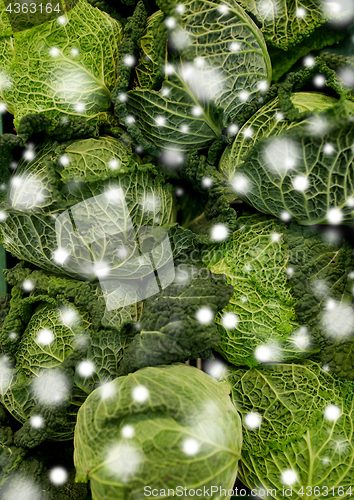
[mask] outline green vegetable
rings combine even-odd
[[[142,40],[142,59],[137,68],[138,81],[142,80],[142,87],[128,92],[127,108],[128,112],[138,116],[137,125],[146,137],[159,148],[186,151],[193,147],[200,148],[208,145],[219,136],[226,125],[234,120],[246,101],[257,94],[262,81],[266,87],[271,77],[270,61],[262,35],[253,22],[236,2],[229,1],[221,6],[216,2],[195,4],[186,2],[181,4],[185,9],[181,15],[173,11],[172,23],[173,27],[166,33],[161,22],[160,14],[155,13],[148,22],[145,34]],[[151,83],[158,81],[157,72],[165,79],[161,89],[153,90],[146,88],[150,82],[142,77],[151,67],[154,72],[150,73]],[[179,54],[168,50],[166,41],[168,37],[177,50]],[[168,3],[161,8],[167,16],[171,13],[172,5]]]
[[[210,490],[211,486],[220,486],[227,489],[232,488],[237,474],[237,463],[240,456],[242,438],[240,430],[240,419],[229,398],[229,384],[219,383],[195,368],[177,364],[155,368],[144,368],[126,377],[118,378],[103,388],[93,392],[80,409],[75,434],[75,452],[74,459],[78,480],[86,483],[89,479],[94,500],[117,500],[133,495],[143,495],[145,486],[160,490],[175,489],[179,484],[188,489],[206,488]]]
[[[110,110],[111,104],[110,93],[116,82],[115,70],[119,44],[121,37],[121,25],[107,14],[93,7],[85,0],[79,0],[75,6],[62,16],[26,30],[14,32],[10,37],[0,37],[1,52],[9,53],[9,43],[13,51],[12,58],[6,57],[8,64],[2,68],[6,79],[11,85],[1,86],[0,93],[8,108],[15,116],[15,126],[18,127],[21,118],[32,113],[41,113],[52,120],[52,128],[62,119],[71,116],[82,117],[93,122],[101,122],[107,119],[107,114]]]
[[[352,379],[354,371],[353,338],[354,303],[352,294],[354,261],[351,247],[343,242],[329,243],[324,235],[310,228],[304,228],[293,222],[289,227],[275,219],[254,215],[249,217],[240,217],[238,221],[239,227],[227,241],[206,249],[205,261],[212,274],[226,274],[226,282],[234,287],[233,296],[218,320],[220,324],[221,342],[216,348],[227,360],[238,366],[253,366],[262,362],[277,361],[290,361],[313,355],[340,377]]]
[[[352,429],[352,422],[354,406],[352,382],[341,382],[329,374],[324,372],[318,364],[309,361],[302,364],[281,364],[264,366],[247,370],[234,370],[229,379],[233,386],[232,395],[233,402],[242,416],[244,440],[240,465],[240,477],[246,486],[257,491],[261,488],[268,489],[270,497],[277,497],[284,487],[288,490],[287,495],[296,500],[303,498],[304,493],[311,500],[317,499],[321,494],[334,488],[333,498],[350,497],[350,487],[353,488],[353,465],[354,443]]]
[[[351,223],[353,216],[354,185],[352,181],[354,129],[352,118],[354,109],[352,102],[344,101],[333,107],[333,99],[321,95],[305,93],[292,97],[293,104],[298,112],[305,110],[323,112],[313,114],[306,112],[293,121],[287,121],[276,100],[265,105],[244,125],[235,140],[231,150],[225,152],[221,162],[221,168],[229,178],[236,195],[261,212],[271,214],[284,219],[292,218],[301,224],[308,225],[327,223]],[[251,136],[250,142],[245,138]]]

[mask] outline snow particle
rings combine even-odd
[[[231,42],[229,45],[229,50],[232,52],[238,52],[241,48],[241,44],[238,42]]]
[[[123,246],[117,249],[117,256],[121,259],[126,259],[126,258],[128,255],[128,251],[126,247]]]
[[[75,110],[79,113],[83,113],[85,110],[85,106],[84,104],[80,102],[75,105]]]
[[[294,470],[290,469],[286,469],[281,475],[281,479],[285,485],[292,485],[296,483],[298,479],[297,480],[297,475]]]
[[[126,102],[128,99],[128,95],[125,93],[120,93],[118,96],[119,101],[122,102]]]
[[[119,161],[116,159],[111,159],[108,164],[109,168],[112,170],[117,170],[120,166],[120,161]]]
[[[274,242],[279,242],[281,238],[281,235],[278,233],[275,233],[271,234],[271,241]]]
[[[333,404],[332,404],[324,408],[324,416],[326,420],[331,421],[335,421],[339,418],[341,414],[341,410],[340,409],[337,405]]]
[[[189,131],[189,126],[184,124],[183,123],[180,127],[181,132],[184,133],[188,133]]]
[[[229,9],[227,5],[225,4],[221,4],[218,8],[218,12],[223,15],[224,14],[228,13]]]
[[[315,65],[315,61],[316,62],[314,57],[310,55],[306,56],[303,61],[305,67],[313,67]]]
[[[300,192],[305,191],[309,188],[309,181],[307,177],[302,175],[298,175],[293,179],[292,184],[295,190]]]
[[[59,163],[64,167],[68,166],[70,164],[70,160],[68,156],[66,155],[62,155],[59,159]]]
[[[60,310],[60,319],[63,324],[68,327],[72,327],[74,324],[78,322],[80,318],[79,317],[78,313],[73,309],[69,307],[65,307]]]
[[[64,15],[63,15],[57,18],[57,20],[58,24],[62,26],[63,26],[68,22],[68,18]]]
[[[32,415],[30,419],[30,425],[35,429],[39,429],[43,427],[45,422],[43,417],[39,415]]]
[[[238,318],[236,314],[232,313],[224,313],[222,317],[222,325],[227,329],[233,329],[237,326],[238,322]]]
[[[98,278],[103,278],[108,276],[110,271],[110,268],[106,262],[102,261],[100,262],[96,262],[93,267],[94,272]]]
[[[44,346],[49,345],[54,342],[55,338],[53,331],[49,329],[41,329],[38,333],[36,340],[38,344],[42,345]]]
[[[165,24],[168,29],[172,29],[176,27],[176,19],[172,17],[169,17],[165,19]]]
[[[60,53],[60,50],[58,48],[54,47],[52,47],[51,49],[50,47],[49,53],[51,57],[58,57]]]
[[[120,443],[109,451],[106,462],[109,473],[118,478],[120,482],[125,483],[138,471],[143,460],[143,457],[140,451],[134,446],[124,443]]]
[[[125,425],[122,429],[121,433],[124,438],[128,438],[129,439],[135,436],[135,431],[133,427],[129,425]]]
[[[136,60],[134,56],[132,55],[126,55],[123,60],[123,62],[126,66],[131,67],[135,66],[136,62]]]
[[[23,156],[26,161],[30,161],[34,159],[35,155],[35,153],[32,149],[28,149],[24,152]]]
[[[64,403],[68,399],[70,392],[70,384],[65,374],[58,369],[53,369],[42,372],[32,383],[32,389],[34,393],[34,396],[40,404],[50,406],[56,406]]]
[[[199,450],[200,446],[199,442],[195,439],[193,438],[189,438],[185,440],[183,444],[183,449],[184,453],[191,456],[196,455]]]
[[[204,188],[208,188],[212,186],[213,182],[211,178],[209,177],[204,177],[201,182],[201,183]]]
[[[184,191],[183,188],[177,188],[175,192],[176,196],[179,197],[183,196],[184,195]]]
[[[144,402],[148,399],[149,395],[149,393],[148,389],[144,386],[140,385],[135,387],[132,392],[132,396],[135,402],[142,403]]]
[[[127,119],[125,120],[127,125],[131,125],[135,123],[135,117],[133,115],[129,115],[125,118]]]
[[[62,485],[66,483],[68,479],[68,472],[62,467],[59,466],[54,468],[49,471],[49,476],[50,480],[53,484],[58,486]]]
[[[23,290],[27,292],[31,292],[34,288],[35,286],[33,282],[31,280],[27,279],[22,283],[22,286]]]
[[[267,81],[266,80],[262,80],[258,82],[258,89],[262,92],[266,92],[268,90],[269,86]]]
[[[197,321],[201,324],[206,325],[210,324],[214,319],[214,313],[211,308],[204,306],[206,307],[202,307],[197,310],[196,317]]]
[[[252,128],[249,127],[245,129],[242,132],[243,136],[247,138],[251,138],[253,136],[253,132]]]
[[[273,358],[272,353],[273,355],[272,350],[270,347],[263,345],[256,347],[254,355],[256,359],[260,362],[267,362],[272,360]]]
[[[331,208],[327,213],[327,219],[330,224],[336,225],[341,223],[343,219],[343,214],[341,210],[337,208]]]
[[[160,159],[162,163],[170,167],[175,168],[182,164],[184,160],[184,156],[182,152],[180,150],[174,149],[168,149],[164,151],[163,151]]]
[[[164,97],[166,97],[170,95],[171,91],[171,89],[167,87],[165,87],[161,89],[161,95]]]
[[[249,98],[250,95],[249,92],[245,91],[241,91],[239,94],[239,98],[241,102],[246,102]]]
[[[80,376],[84,378],[88,378],[92,376],[95,372],[95,366],[93,362],[89,360],[85,360],[80,362],[77,366],[77,370]]]
[[[313,84],[317,87],[319,88],[325,86],[326,80],[324,76],[322,75],[316,75],[313,80]]]
[[[203,363],[203,367],[205,370],[211,377],[219,379],[223,374],[225,370],[225,365],[219,361],[213,360],[211,361],[206,361]]]
[[[6,104],[1,102],[0,103],[0,114],[2,114],[6,112]]]
[[[280,215],[280,219],[284,222],[287,222],[291,220],[291,215],[290,213],[286,211],[282,211]]]
[[[175,71],[174,66],[170,64],[166,64],[164,69],[167,76],[168,75],[172,75]]]
[[[197,117],[198,117],[202,116],[203,112],[203,110],[200,106],[196,106],[192,108],[192,114]]]
[[[62,266],[63,266],[65,261],[69,256],[70,255],[65,249],[59,248],[53,252],[53,258],[54,262]]]
[[[250,189],[250,183],[249,179],[245,176],[241,174],[236,174],[232,179],[230,184],[233,189],[236,193],[242,194],[246,194]]]
[[[258,413],[254,412],[249,412],[251,413],[247,413],[244,418],[244,423],[247,428],[252,429],[256,429],[260,427],[262,419],[260,415]]]
[[[75,48],[72,48],[70,52],[71,52],[71,55],[75,57],[79,55],[80,52],[79,49],[74,47]]]
[[[275,115],[275,119],[278,121],[280,121],[284,119],[285,118],[283,113],[278,111]]]
[[[17,332],[13,331],[9,333],[9,339],[12,340],[12,341],[17,339],[18,337],[18,336]]]
[[[296,9],[296,17],[301,18],[301,19],[305,17],[307,13],[306,9],[302,7],[300,7]]]
[[[155,118],[155,122],[157,126],[165,126],[166,124],[166,118],[160,115]]]
[[[176,7],[176,12],[181,15],[182,14],[184,13],[186,8],[185,5],[181,4],[178,4]]]
[[[228,133],[231,137],[232,136],[236,135],[239,130],[239,126],[236,124],[230,124],[228,127]]]
[[[6,220],[8,216],[6,212],[1,210],[0,211],[0,222],[2,222],[6,221]]]
[[[330,154],[334,153],[335,149],[334,148],[331,144],[328,143],[323,146],[323,152],[328,155],[330,155]]]
[[[229,231],[227,227],[223,224],[215,224],[211,229],[211,239],[214,241],[224,241],[228,238],[229,234]]]

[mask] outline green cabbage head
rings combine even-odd
[[[250,370],[237,369],[229,376],[233,386],[232,399],[242,418],[244,439],[240,467],[240,477],[243,483],[262,498],[278,498],[282,496],[296,500],[306,498],[313,500],[327,496],[337,499],[352,497],[354,484],[354,440],[353,436],[354,388],[352,382],[341,382],[322,369],[320,365],[311,361],[306,361],[301,364],[280,364],[257,367]]]
[[[143,497],[146,486],[159,491],[159,495],[167,495],[167,490],[181,486],[187,490],[210,489],[212,485],[228,489],[233,487],[236,478],[238,461],[241,453],[242,436],[239,416],[229,400],[229,384],[220,383],[193,367],[178,364],[167,366],[143,368],[125,377],[120,377],[92,393],[79,411],[75,435],[75,453],[74,458],[78,481],[85,482],[90,481],[93,500],[118,500],[130,497]],[[214,494],[212,498],[220,498]]]

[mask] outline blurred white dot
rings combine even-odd
[[[203,112],[202,108],[198,106],[196,106],[192,108],[192,114],[197,117],[202,116]]]
[[[214,319],[214,313],[211,308],[207,307],[202,307],[197,310],[196,317],[197,321],[202,324],[207,325],[211,323]]]
[[[228,128],[228,134],[232,136],[237,134],[237,133],[239,130],[239,126],[236,124],[230,124]]]
[[[139,154],[142,154],[143,153],[143,149],[142,146],[138,146],[135,148],[135,152]]]
[[[264,92],[268,90],[269,86],[267,81],[265,80],[260,80],[262,81],[258,82],[258,89],[262,92]]]
[[[222,315],[222,325],[227,329],[233,329],[237,326],[238,322],[238,318],[236,314],[232,313],[226,313]]]
[[[111,159],[108,164],[110,169],[115,170],[119,168],[120,167],[120,163],[119,161],[115,159]]]
[[[242,296],[240,300],[241,300],[242,303],[246,303],[248,300],[247,296]]]
[[[183,14],[185,11],[185,7],[186,9],[185,5],[181,4],[179,4],[176,6],[176,10],[178,14]]]
[[[272,350],[271,348],[267,346],[261,345],[256,348],[254,354],[256,359],[260,362],[264,362],[271,361],[272,359]]]
[[[0,222],[2,222],[6,220],[8,216],[6,212],[1,210],[0,213]]]
[[[77,103],[75,106],[75,110],[79,113],[81,113],[85,111],[85,105],[82,103]]]
[[[326,80],[324,76],[322,75],[316,75],[314,79],[313,80],[314,85],[317,87],[321,87],[325,86]]]
[[[181,125],[180,129],[182,133],[188,133],[189,131],[189,126],[184,124],[182,125]]]
[[[134,437],[135,433],[135,431],[133,427],[129,425],[125,425],[122,429],[121,433],[124,438],[130,438]]]
[[[348,274],[348,278],[351,280],[354,280],[354,271],[353,271]]]
[[[50,345],[55,339],[55,337],[53,331],[49,329],[41,329],[38,334],[36,340],[38,344],[43,345]]]
[[[219,241],[217,242],[223,241],[227,239],[229,235],[229,231],[227,227],[223,224],[215,224],[211,229],[211,239],[214,241]]]
[[[32,385],[32,389],[34,393],[34,396],[40,404],[47,406],[55,406],[64,404],[67,401],[70,394],[71,386],[70,382],[65,374],[58,369],[49,369],[42,372],[37,378],[33,379]]]
[[[341,414],[341,410],[340,409],[337,405],[333,404],[332,404],[328,406],[327,406],[324,411],[324,417],[329,421],[335,421],[339,418]]]
[[[6,104],[1,102],[0,105],[0,112],[1,114],[6,112]]]
[[[23,290],[27,292],[31,292],[34,288],[35,286],[33,282],[31,280],[27,279],[22,283],[22,286]]]
[[[313,67],[315,65],[315,61],[316,62],[314,57],[309,55],[310,56],[305,57],[303,61],[305,67]]]
[[[18,334],[17,333],[13,331],[14,332],[10,332],[9,337],[10,340],[16,340],[18,338]]]
[[[178,196],[179,197],[184,195],[184,191],[183,188],[177,188],[175,192],[176,196]]]
[[[133,389],[132,394],[133,399],[137,402],[140,403],[141,403],[147,400],[149,396],[149,392],[147,388],[146,387],[141,385],[142,386],[137,386]]]
[[[173,65],[169,64],[166,64],[164,69],[165,69],[166,76],[167,75],[171,75],[173,74],[175,70]]]
[[[53,484],[58,486],[62,485],[66,483],[68,479],[68,472],[62,467],[55,467],[49,471],[49,476],[50,480]]]
[[[242,132],[242,133],[245,137],[250,138],[253,136],[253,132],[252,128],[249,127],[245,129]]]
[[[163,87],[161,90],[161,95],[165,97],[169,96],[171,92],[171,89],[167,87]]]
[[[353,206],[354,208],[354,197],[350,197],[352,198],[348,198],[346,202],[347,206],[352,208]]]
[[[328,299],[326,303],[326,309],[328,310],[332,310],[336,309],[337,305],[336,301],[333,299]]]
[[[125,93],[120,93],[118,96],[119,101],[122,102],[126,102],[128,99],[128,95]]]
[[[204,67],[205,63],[205,61],[202,57],[198,57],[194,59],[194,64],[197,68],[201,68]]]
[[[161,116],[158,116],[155,118],[155,122],[157,126],[165,126],[166,122],[166,121],[165,117]]]
[[[284,222],[287,222],[291,220],[291,215],[290,213],[286,211],[282,211],[280,215],[280,219]]]
[[[247,413],[244,418],[244,423],[247,428],[252,429],[256,429],[260,427],[262,418],[261,417],[258,413],[252,412],[248,413]]]
[[[130,115],[129,114],[126,118],[126,120],[125,120],[127,125],[131,125],[135,123],[135,119],[134,116]]]
[[[204,188],[208,188],[212,186],[213,182],[211,178],[209,177],[204,177],[201,182],[201,183]]]
[[[100,262],[96,262],[93,267],[94,272],[98,278],[103,278],[109,275],[110,271],[110,268],[106,262],[102,261]]]
[[[55,57],[59,56],[60,52],[61,51],[57,48],[55,47],[51,47],[53,48],[50,48],[49,53],[52,57]]]
[[[80,320],[78,313],[73,309],[69,307],[65,307],[60,310],[60,318],[63,324],[69,327],[71,327]]]
[[[219,379],[224,373],[225,369],[225,365],[219,361],[214,360],[212,361],[205,361],[203,365],[203,367],[208,374],[214,378],[215,378]]]
[[[117,249],[117,255],[120,259],[124,259],[128,256],[128,252],[127,248],[123,247],[121,247]]]
[[[110,398],[114,396],[116,393],[116,386],[113,384],[109,382],[105,382],[107,383],[102,384],[99,389],[101,398],[105,400]]]
[[[26,161],[31,161],[35,157],[35,153],[32,149],[28,149],[24,152],[23,156]]]
[[[330,224],[339,224],[342,222],[343,218],[343,214],[341,210],[337,208],[331,208],[327,213],[327,219]]]
[[[272,235],[271,233],[271,238],[272,242],[279,242],[281,238],[281,235],[278,233],[273,233]]]
[[[296,9],[296,17],[300,18],[304,18],[306,16],[307,12],[305,8],[301,7],[300,7]]]
[[[58,24],[60,25],[64,25],[66,24],[68,20],[66,16],[64,15],[63,15],[57,18],[57,20]]]
[[[59,158],[59,162],[63,167],[64,165],[64,167],[69,165],[70,164],[70,160],[68,156],[67,155],[63,155]]]
[[[294,189],[301,192],[302,191],[304,191],[308,189],[310,184],[308,178],[305,176],[299,175],[294,178],[292,182]]]
[[[185,440],[183,444],[183,449],[184,453],[191,456],[197,454],[198,450],[199,452],[200,445],[198,441],[196,439],[192,438],[189,438]]]
[[[281,112],[277,112],[275,115],[275,119],[278,121],[280,121],[284,119],[284,114]]]
[[[242,45],[238,42],[231,42],[229,45],[229,50],[232,52],[236,52],[240,50],[241,46]]]
[[[165,24],[167,28],[172,29],[176,27],[176,19],[172,17],[169,17],[165,19]]]
[[[92,376],[95,372],[95,366],[93,362],[89,360],[85,360],[80,362],[77,366],[77,370],[80,376],[84,378],[87,378]]]
[[[132,55],[126,55],[123,60],[124,64],[129,67],[133,67],[136,63],[136,60],[134,56]]]
[[[330,371],[330,366],[328,365],[323,365],[322,368],[323,371],[326,372],[326,373]]]
[[[53,252],[53,258],[54,262],[60,265],[63,265],[65,261],[69,256],[70,255],[65,249],[59,248]]]
[[[221,4],[218,8],[219,13],[222,14],[226,14],[229,10],[228,6],[224,4]]]
[[[182,152],[178,150],[170,149],[166,149],[168,150],[163,151],[161,157],[160,156],[160,161],[164,164],[171,167],[177,167],[182,164],[184,160],[184,156]]]
[[[282,482],[286,485],[292,485],[296,483],[298,479],[297,478],[297,474],[292,469],[288,469],[284,471],[283,472],[281,475]]]
[[[230,181],[231,186],[236,193],[245,194],[250,190],[250,183],[249,179],[245,176],[241,174],[237,174],[232,178],[231,183]]]
[[[44,419],[42,416],[38,415],[32,415],[30,419],[30,426],[36,429],[42,428],[44,425]]]
[[[239,94],[239,98],[241,102],[246,102],[248,99],[250,95],[249,92],[245,91],[241,91]]]
[[[71,51],[71,55],[74,56],[74,57],[79,55],[79,49],[77,48],[72,48]]]
[[[328,154],[332,154],[335,150],[333,146],[330,144],[328,143],[323,146],[323,151],[324,153],[330,155]]]

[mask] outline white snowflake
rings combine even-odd
[[[286,469],[288,470],[283,471],[281,475],[281,479],[283,483],[283,484],[291,486],[291,485],[295,484],[298,480],[297,475],[295,471],[291,469]]]
[[[125,443],[119,443],[111,448],[107,453],[107,458],[105,462],[105,466],[111,475],[119,479],[124,484],[133,476],[134,476],[141,466],[143,460],[143,456],[136,446]]]
[[[49,471],[49,478],[51,482],[55,485],[59,486],[64,484],[67,482],[68,478],[68,473],[66,469],[62,467],[58,466],[59,467],[55,467]]]
[[[38,344],[45,346],[52,344],[54,342],[55,338],[53,331],[49,329],[42,329],[38,332],[36,340]]]
[[[131,67],[135,66],[136,62],[136,58],[132,55],[126,55],[123,60],[123,62],[126,66]]]
[[[144,402],[148,399],[149,395],[149,391],[148,390],[145,386],[139,385],[134,388],[132,392],[132,396],[135,402],[142,403]]]
[[[337,405],[333,404],[326,406],[324,410],[324,416],[326,420],[331,421],[335,421],[339,418],[341,414],[341,410]]]
[[[343,219],[343,212],[338,208],[331,208],[327,213],[327,219],[330,224],[336,225],[341,223]]]
[[[237,325],[239,321],[237,315],[233,313],[224,313],[222,316],[221,321],[222,319],[222,325],[227,329],[234,329]]]
[[[258,413],[254,412],[249,412],[251,413],[247,413],[244,417],[244,423],[247,428],[252,429],[256,429],[260,427],[262,419],[260,415]]]
[[[81,377],[86,378],[92,377],[95,372],[95,366],[93,362],[89,360],[82,360],[77,366],[77,371]]]
[[[135,432],[134,428],[130,425],[125,425],[122,429],[121,433],[123,437],[129,439],[135,436]]]
[[[196,313],[196,317],[197,321],[201,324],[206,325],[210,324],[214,319],[214,313],[212,309],[206,306],[198,309]]]
[[[65,261],[69,256],[70,255],[68,251],[62,248],[59,248],[53,252],[53,258],[54,262],[62,266],[63,266]]]
[[[292,180],[292,184],[295,190],[301,192],[306,191],[309,187],[310,185],[308,177],[302,175],[298,175]]]
[[[58,57],[60,54],[60,50],[56,47],[52,47],[51,49],[50,47],[49,53],[51,57]]]
[[[238,194],[247,194],[250,190],[251,184],[249,180],[245,175],[241,174],[237,174],[232,178],[230,183],[233,190]]]
[[[211,240],[219,242],[224,241],[228,238],[229,234],[229,231],[227,227],[223,224],[215,224],[211,229]]]
[[[40,404],[47,406],[58,406],[64,404],[70,395],[71,389],[70,383],[66,375],[58,369],[51,369],[43,372],[32,382],[32,389],[34,396]]]
[[[196,455],[198,452],[200,447],[200,443],[194,438],[187,438],[183,443],[183,452],[188,455],[191,456]]]
[[[324,87],[326,83],[326,78],[322,75],[316,75],[313,80],[314,85],[319,88]]]

